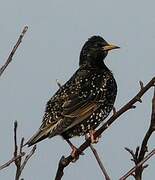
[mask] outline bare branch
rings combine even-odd
[[[69,155],[66,159],[63,155],[61,158],[58,165],[58,169],[56,175],[55,180],[61,180],[61,179],[64,174],[64,168],[70,164],[70,163],[73,159],[73,158],[70,154],[70,157]]]
[[[0,166],[0,170],[1,170],[7,167],[12,163],[18,159],[25,155],[24,151],[23,153],[18,155],[19,156],[14,157],[10,160],[4,164]]]
[[[150,138],[152,134],[155,130],[155,86],[154,89],[154,93],[152,101],[152,111],[150,124],[149,128],[146,133],[143,139],[141,146],[141,148],[137,147],[135,153],[131,150],[127,148],[124,148],[132,155],[133,159],[132,159],[137,167],[136,167],[134,175],[134,177],[136,180],[140,180],[142,179],[142,175],[143,171],[148,165],[144,165],[143,167],[143,163],[141,166],[137,166],[137,164],[138,164],[143,161],[143,160],[145,156],[146,152],[148,152],[148,150],[147,145]],[[130,175],[133,175],[133,173],[132,171]]]
[[[99,137],[111,124],[115,122],[117,118],[127,111],[132,108],[135,103],[138,102],[137,99],[137,97],[140,98],[152,87],[154,86],[155,82],[155,76],[151,81],[138,92],[136,96],[132,99],[125,105],[119,110],[108,119],[94,134],[94,137]],[[70,154],[69,156],[65,158],[64,156],[60,159],[59,163],[55,180],[61,180],[62,177],[64,173],[64,168],[70,164],[71,161],[72,163],[73,158]],[[78,149],[78,152],[82,152],[87,148],[89,147],[91,142],[89,137]]]
[[[133,159],[130,159],[135,162],[136,161],[136,157],[134,152],[132,152],[134,151],[128,148],[126,146],[125,149],[128,153],[129,152]]]
[[[110,180],[110,178],[104,166],[103,165],[103,164],[96,150],[93,146],[94,145],[90,144],[90,147],[97,161],[102,172],[105,177],[106,180]]]
[[[17,130],[18,124],[16,120],[14,123],[14,156],[17,156],[17,148],[18,150],[17,141]]]
[[[27,156],[25,152],[24,155],[26,155],[25,159],[23,161],[22,158],[23,157],[25,156],[18,157],[20,158],[14,160],[16,167],[16,171],[15,180],[19,180],[22,172],[24,168],[28,161],[35,152],[36,148],[36,144],[32,149],[28,155]],[[17,137],[17,128],[18,126],[17,121],[15,121],[14,126],[14,147],[15,145],[14,157],[18,156],[18,152]],[[24,138],[22,138],[20,143],[19,150],[19,154],[23,154],[23,150]]]
[[[147,145],[150,138],[152,134],[155,130],[155,86],[154,89],[154,93],[152,101],[152,112],[151,117],[150,126],[148,130],[145,135],[144,139],[143,139],[140,151],[138,156],[137,157],[137,163],[141,162],[144,158],[145,155],[148,150]],[[140,166],[140,167],[136,169],[135,174],[135,179],[141,179],[143,170],[144,170],[143,166]]]
[[[35,144],[30,152],[25,158],[20,168],[21,173],[22,172],[29,159],[30,159],[35,152],[36,150],[36,146]]]
[[[141,166],[149,159],[154,155],[155,155],[155,149],[153,149],[144,159],[135,166],[122,177],[118,180],[125,180],[126,179],[135,172],[135,170]]]
[[[13,57],[17,49],[21,43],[24,36],[28,29],[28,26],[25,26],[23,30],[16,43],[8,57],[5,63],[0,69],[0,77],[4,71],[12,60]]]

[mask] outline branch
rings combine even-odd
[[[28,29],[28,26],[25,26],[17,41],[12,50],[7,59],[5,63],[0,69],[0,77],[4,71],[12,60],[13,57],[17,49],[21,43],[24,36]]]
[[[111,124],[115,122],[117,118],[130,109],[135,108],[134,104],[137,102],[139,102],[141,97],[152,87],[155,85],[155,76],[149,83],[144,86],[141,85],[141,88],[137,95],[132,99],[125,105],[119,110],[112,115],[99,129],[95,132],[94,137],[99,137]],[[73,158],[70,154],[69,156],[65,158],[64,156],[60,159],[57,171],[55,180],[61,180],[62,177],[64,173],[64,168],[68,166],[73,159]],[[83,152],[85,149],[89,147],[91,142],[89,137],[83,144],[79,147],[77,152]]]
[[[19,180],[22,172],[24,168],[28,161],[35,152],[36,148],[36,144],[35,147],[34,145],[32,149],[27,156],[26,153],[23,152],[24,137],[23,139],[22,137],[20,144],[20,145],[18,149],[17,141],[17,130],[18,124],[16,120],[14,123],[14,150],[15,148],[14,152],[14,156],[15,160],[13,162],[15,163],[16,167],[16,171],[15,180]],[[22,155],[23,153],[25,154],[22,156],[20,156],[19,158],[15,158],[18,157],[21,153]],[[18,150],[19,148],[19,155],[18,154]],[[25,156],[26,154],[26,157],[25,158],[24,157]],[[21,159],[24,158],[24,159],[25,160]]]
[[[90,147],[97,161],[102,172],[105,177],[106,180],[110,180],[110,178],[104,166],[103,167],[103,163],[102,163],[98,154],[96,150],[93,146],[94,145],[90,144]]]
[[[7,167],[12,163],[19,159],[20,158],[25,155],[24,151],[23,153],[18,155],[15,157],[14,157],[10,160],[4,164],[0,166],[0,170],[1,170]]]
[[[155,155],[155,149],[153,149],[144,159],[135,166],[122,177],[118,180],[125,180],[126,179],[135,172],[135,170],[141,166],[149,159],[154,155]]]
[[[155,130],[155,89],[154,87],[154,92],[152,100],[152,109],[150,125],[145,135],[141,145],[141,148],[137,148],[135,153],[131,150],[127,148],[124,148],[132,155],[133,159],[132,159],[137,167],[135,170],[135,172],[134,176],[136,180],[141,180],[142,178],[142,174],[145,167],[146,166],[142,166],[143,164],[140,166],[138,166],[136,165],[143,161],[144,158],[146,153],[148,150],[147,145],[148,147],[148,142],[152,134]],[[131,173],[130,175],[132,175]],[[142,85],[141,86],[142,88]]]
[[[25,157],[25,159],[22,164],[20,168],[21,173],[22,172],[29,159],[32,157],[36,150],[36,146],[35,144],[29,154]]]
[[[17,130],[18,124],[16,120],[14,123],[14,149],[13,158],[1,166],[0,165],[0,170],[1,170],[7,167],[12,163],[14,162],[16,167],[16,171],[15,180],[19,180],[22,172],[29,159],[30,159],[35,152],[36,148],[36,144],[35,147],[34,145],[31,151],[26,155],[26,154],[27,153],[23,152],[23,148],[24,138],[21,139],[20,145],[18,148],[17,141]]]

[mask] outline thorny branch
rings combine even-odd
[[[121,178],[119,179],[121,180],[125,180],[128,176],[133,175],[136,180],[140,180],[142,179],[142,175],[143,171],[147,166],[148,165],[142,165],[145,164],[140,162],[143,162],[148,155],[145,157],[146,152],[147,154],[148,148],[148,142],[152,134],[155,130],[155,86],[154,88],[154,92],[152,100],[152,109],[150,125],[145,135],[141,145],[141,149],[140,147],[137,147],[135,152],[134,154],[133,150],[128,149],[130,148],[125,148],[131,155],[133,159],[131,160],[134,161],[135,165],[135,173],[133,170],[131,170],[125,175]],[[155,154],[155,149],[154,152]],[[132,173],[134,172],[134,174]]]
[[[12,60],[13,57],[17,49],[21,43],[24,36],[28,29],[28,26],[25,26],[23,29],[23,30],[18,39],[12,50],[7,59],[5,63],[0,69],[0,77],[4,71]]]
[[[125,105],[119,110],[114,113],[96,132],[94,135],[95,137],[99,137],[111,124],[115,122],[117,118],[130,109],[137,107],[134,104],[137,102],[141,102],[141,98],[151,87],[155,86],[155,78],[154,76],[150,82],[149,82],[144,86],[141,81],[141,83],[140,84],[141,88],[140,90],[134,98],[132,99]],[[70,154],[69,156],[65,158],[63,155],[59,162],[57,171],[56,175],[55,180],[61,180],[62,176],[63,176],[65,167],[66,167],[72,162],[73,158]],[[90,138],[89,138],[78,148],[78,152],[82,152],[87,148],[90,146]]]

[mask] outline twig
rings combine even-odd
[[[31,158],[34,153],[35,153],[36,149],[36,145],[35,144],[30,152],[25,158],[20,168],[20,171],[22,171],[30,158]]]
[[[12,60],[13,57],[17,49],[22,41],[23,38],[28,29],[28,26],[25,26],[17,41],[11,52],[8,57],[5,63],[0,69],[0,77],[4,71]]]
[[[149,159],[154,155],[155,155],[155,149],[153,149],[145,158],[130,170],[123,176],[118,180],[125,180],[126,179],[135,172],[136,169],[141,166]]]
[[[130,148],[125,148],[131,155],[133,157],[132,161],[134,161],[135,165],[136,165],[143,161],[144,158],[146,153],[148,150],[147,145],[150,138],[152,134],[155,130],[155,89],[154,87],[154,92],[152,100],[152,108],[151,119],[149,128],[146,133],[144,137],[140,148],[138,147],[137,146],[135,154],[132,150],[128,149]],[[143,166],[143,163],[142,165],[137,167],[135,170],[134,176],[136,180],[140,180],[142,179],[142,175],[143,171],[146,167],[147,166]],[[142,85],[141,88],[143,87]],[[132,175],[134,174],[129,174]]]
[[[29,159],[30,159],[35,152],[36,148],[36,144],[35,147],[34,145],[31,151],[27,155],[26,154],[27,153],[23,152],[23,148],[24,138],[22,138],[20,144],[19,148],[18,149],[17,140],[17,130],[18,124],[16,120],[14,123],[14,149],[13,158],[1,166],[0,165],[0,170],[4,169],[5,168],[10,165],[10,164],[14,162],[16,167],[16,171],[15,180],[19,180],[22,172]],[[26,155],[26,157],[24,159],[25,154]],[[23,160],[21,159],[24,158]]]
[[[25,155],[24,151],[23,153],[18,155],[15,157],[14,157],[10,160],[4,164],[0,166],[0,170],[1,170],[7,167],[12,163],[18,159]]]
[[[17,157],[18,153],[17,139],[17,130],[18,124],[16,120],[14,123],[14,157]],[[16,166],[19,166],[19,163],[21,158],[19,158],[14,161]]]
[[[154,92],[152,100],[152,109],[151,118],[150,125],[148,131],[147,131],[142,143],[140,151],[138,155],[137,156],[137,163],[141,162],[143,160],[146,153],[148,151],[147,146],[149,140],[152,134],[155,130],[155,89],[154,87]],[[142,179],[142,174],[144,169],[143,166],[141,166],[137,168],[135,172],[135,178],[136,180],[141,179]]]
[[[7,167],[12,163],[14,162],[16,166],[16,171],[15,180],[19,180],[22,172],[24,168],[28,161],[35,152],[36,148],[36,146],[34,146],[30,152],[30,153],[26,155],[26,153],[24,151],[23,153],[23,148],[24,138],[21,139],[21,142],[19,147],[18,149],[17,140],[17,130],[18,124],[16,120],[14,123],[14,149],[13,158],[1,166],[0,165],[0,170],[1,170]],[[24,157],[25,155],[27,156],[25,158]],[[23,160],[21,159],[24,158],[25,159]],[[19,148],[19,153],[18,151]]]
[[[14,153],[14,157],[15,157],[19,156],[21,154],[23,154],[23,152],[25,156],[26,155],[25,159],[24,156],[22,156],[21,155],[18,159],[16,158],[15,159],[13,162],[15,163],[16,167],[16,171],[15,180],[19,180],[22,172],[29,159],[30,159],[35,152],[36,148],[36,144],[35,147],[34,145],[31,151],[30,151],[28,155],[27,153],[27,156],[23,151],[24,138],[22,138],[20,144],[20,145],[18,149],[17,141],[17,130],[18,124],[16,120],[14,123],[14,150],[15,148]],[[18,154],[18,150],[19,148],[19,155]],[[24,158],[24,160],[22,160],[22,157]]]
[[[102,163],[98,154],[96,150],[93,146],[94,145],[90,144],[90,147],[97,161],[102,172],[105,177],[106,180],[110,180],[110,178],[104,166],[103,167],[103,163]]]
[[[108,119],[106,123],[105,123],[94,133],[94,137],[99,137],[111,124],[115,122],[117,118],[130,109],[134,108],[136,106],[132,106],[137,102],[138,102],[138,98],[139,100],[149,89],[155,85],[155,77],[145,86],[142,87],[144,88],[141,88],[137,95],[132,99],[125,105],[119,110]],[[64,173],[64,168],[68,166],[73,159],[73,158],[70,154],[69,156],[65,158],[64,156],[60,159],[57,171],[55,180],[61,180],[62,177]],[[78,152],[82,152],[87,148],[89,147],[91,142],[89,137],[78,149]]]

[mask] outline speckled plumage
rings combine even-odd
[[[94,130],[109,114],[113,107],[115,100],[117,92],[117,86],[114,78],[112,72],[108,69],[104,63],[104,59],[107,55],[109,50],[118,48],[120,47],[114,46],[110,48],[110,46],[104,39],[99,36],[93,36],[86,42],[81,51],[79,64],[79,68],[71,78],[71,79],[64,84],[59,89],[55,94],[47,103],[42,123],[38,131],[27,143],[29,146],[38,142],[48,137],[50,138],[56,135],[61,135],[64,139],[68,139],[76,136],[80,136],[85,134],[89,132],[89,130]]]

